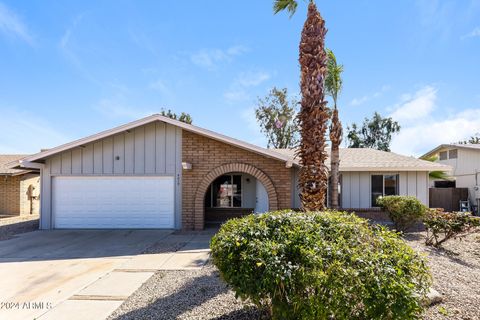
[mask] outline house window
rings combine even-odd
[[[453,150],[449,150],[449,159],[457,159],[458,154],[458,150],[456,149],[451,149]]]
[[[211,185],[211,187],[208,191],[206,197],[206,206],[209,207],[225,208],[238,207],[242,207],[242,200],[241,175],[222,175],[216,179]]]
[[[377,199],[382,196],[397,195],[399,194],[398,189],[398,185],[399,175],[394,175],[388,174],[390,175],[371,175],[371,199],[372,207],[377,207]]]
[[[447,151],[443,151],[439,153],[439,160],[447,160],[448,156]]]

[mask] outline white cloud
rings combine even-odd
[[[215,70],[219,64],[232,61],[233,57],[238,56],[246,52],[248,52],[248,48],[241,46],[232,46],[225,50],[219,49],[202,49],[197,52],[193,53],[190,57],[191,62],[200,67],[205,68],[209,70]]]
[[[407,155],[420,156],[428,151],[441,144],[446,143],[454,143],[474,135],[480,131],[480,123],[478,120],[480,116],[480,108],[476,109],[468,109],[455,114],[451,114],[445,109],[439,108],[436,103],[438,90],[432,86],[427,86],[412,94],[408,94],[403,96],[400,102],[390,115],[394,120],[398,121],[401,127],[400,134],[393,136],[391,147],[392,151]]]
[[[0,120],[0,126],[2,129],[2,135],[0,135],[0,153],[8,154],[9,153],[13,154],[17,153],[22,154],[34,153],[39,152],[41,148],[48,148],[68,142],[71,138],[67,135],[54,129],[51,123],[43,119],[36,114],[32,114],[25,112],[12,111],[9,109],[0,110],[1,115]]]
[[[244,101],[250,99],[247,89],[249,88],[258,86],[271,78],[270,74],[266,72],[262,71],[253,72],[251,71],[240,73],[233,81],[229,88],[224,94],[224,98],[229,102]]]
[[[411,98],[407,95],[403,95],[403,101],[398,105],[394,109],[390,116],[397,121],[401,123],[422,119],[427,116],[433,111],[437,97],[437,89],[431,86],[426,86],[415,93]]]
[[[29,32],[27,27],[19,17],[11,10],[7,6],[0,2],[0,32],[1,32],[10,37],[15,37],[20,39],[31,45],[35,44],[33,38]]]
[[[470,32],[466,34],[461,37],[462,40],[465,39],[469,38],[480,37],[480,27],[477,27],[475,28]]]
[[[361,97],[355,98],[350,102],[350,105],[355,106],[361,105],[369,101],[379,97],[384,93],[390,89],[390,86],[386,85],[383,85],[379,90],[369,95],[365,95]]]

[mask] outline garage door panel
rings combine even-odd
[[[54,177],[52,186],[54,219],[56,228],[174,228],[174,177]]]

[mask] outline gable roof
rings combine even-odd
[[[429,157],[436,154],[438,152],[443,149],[458,148],[480,150],[480,144],[442,144],[437,147],[429,151],[420,157],[420,158]]]
[[[275,159],[286,162],[291,162],[291,157],[274,151],[270,149],[266,149],[240,140],[199,127],[166,117],[159,114],[155,114],[96,134],[67,143],[54,148],[48,149],[33,155],[28,156],[22,161],[27,162],[41,162],[46,158],[70,149],[90,143],[146,124],[157,121],[161,121],[200,135],[244,149],[253,152]]]
[[[36,154],[19,158],[11,161],[17,161],[17,167],[23,163],[26,168],[29,162],[42,162],[47,158],[67,150],[87,144],[155,121],[161,121],[200,135],[225,143],[274,159],[285,162],[287,166],[295,165],[300,167],[300,161],[295,155],[295,149],[267,149],[199,127],[166,117],[159,114],[155,114],[81,139],[79,139],[50,149],[44,150]],[[450,171],[451,167],[389,152],[380,151],[372,149],[357,149],[348,148],[344,149],[340,149],[340,171],[347,171]]]
[[[12,176],[24,174],[30,172],[30,170],[20,169],[13,169],[10,167],[10,163],[21,160],[22,159],[26,157],[28,155],[14,154],[12,155],[0,155],[0,175],[5,175]]]
[[[451,167],[443,164],[432,162],[398,154],[392,152],[388,152],[367,148],[340,148],[340,171],[381,171],[385,172],[390,171],[451,171]],[[299,164],[299,157],[295,158],[296,149],[275,149],[275,151],[293,158],[296,164]],[[326,162],[327,166],[330,167],[330,158]],[[330,149],[327,149],[328,154],[330,154]]]

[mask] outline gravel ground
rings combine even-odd
[[[224,320],[231,319],[259,319],[263,316],[255,307],[238,301],[233,294],[219,278],[218,272],[214,266],[207,264],[203,269],[191,271],[160,271],[153,276],[111,315],[108,320],[165,319],[191,319],[195,320],[208,319],[220,319]]]
[[[426,312],[424,319],[428,320],[447,319],[477,320],[480,319],[480,234],[471,234],[462,239],[450,240],[443,244],[444,249],[437,249],[424,246],[425,232],[415,232],[406,235],[407,242],[418,251],[425,252],[428,256],[429,264],[433,278],[433,288],[443,295],[443,302],[430,307]]]
[[[14,235],[27,232],[33,231],[38,229],[38,225],[39,215],[26,215],[24,216],[2,217],[0,219],[0,241],[9,239],[13,237]]]
[[[108,320],[153,319],[257,319],[266,318],[264,314],[253,306],[235,299],[234,293],[220,280],[217,269],[212,265],[208,264],[203,269],[191,271],[162,271],[155,274],[110,316]],[[424,316],[425,320],[451,319],[468,320],[475,320],[480,319],[480,234],[470,235],[460,240],[451,240],[444,244],[444,249],[435,249],[424,245],[425,232],[411,232],[406,235],[407,242],[415,249],[427,254],[434,281],[433,288],[443,295],[443,302],[427,309]],[[182,244],[166,244],[160,242],[145,251],[149,252],[163,252],[174,249]]]

